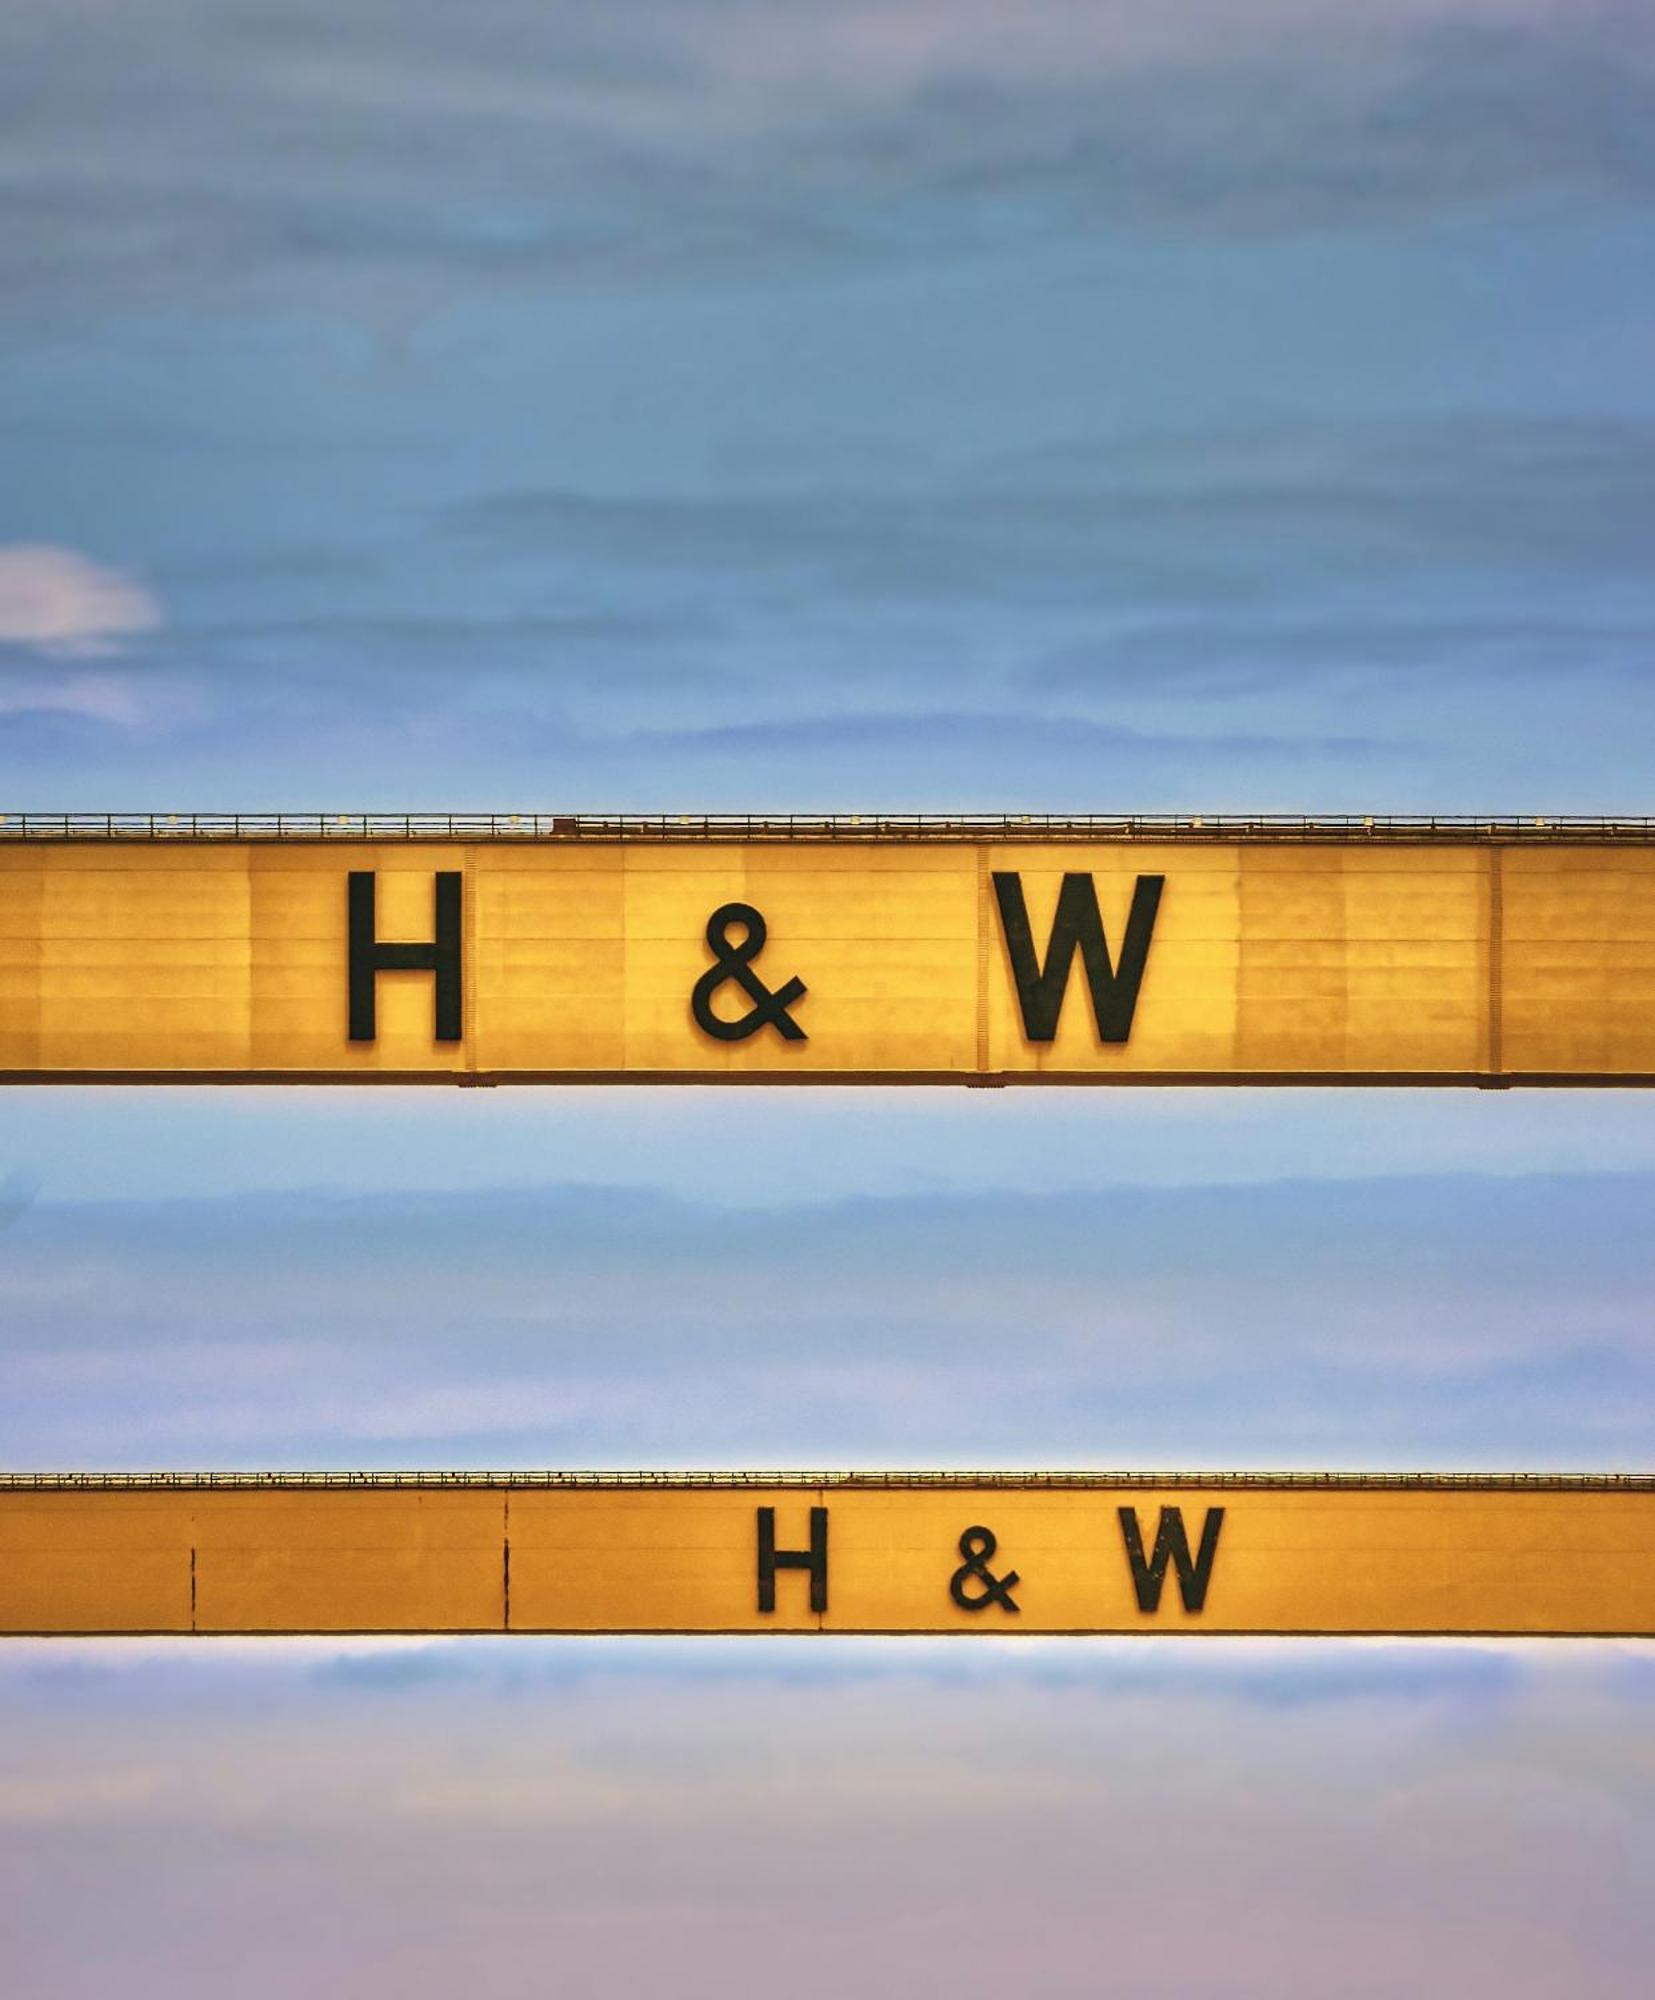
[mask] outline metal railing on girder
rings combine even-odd
[[[554,1470],[542,1468],[492,1471],[388,1470],[381,1471],[51,1472],[0,1473],[0,1490],[67,1491],[90,1490],[218,1490],[598,1488],[603,1489],[899,1488],[1106,1489],[1206,1488],[1211,1489],[1596,1490],[1655,1491],[1655,1473],[1486,1473],[1243,1471],[1076,1470]]]
[[[760,841],[1188,841],[1193,840],[1328,841],[1648,843],[1655,840],[1655,816],[1472,814],[1289,815],[1285,814],[916,814],[880,813],[764,814],[424,813],[402,812],[334,813],[52,813],[0,813],[0,841],[454,841],[495,840],[563,842]]]

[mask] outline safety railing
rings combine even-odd
[[[633,1489],[725,1488],[928,1488],[1089,1489],[1224,1488],[1228,1489],[1615,1490],[1655,1492],[1655,1473],[1505,1473],[1093,1470],[574,1470],[520,1469],[455,1471],[419,1470],[262,1472],[0,1472],[0,1491],[155,1490],[622,1488]]]
[[[1511,814],[1416,815],[1158,814],[903,814],[881,813],[760,814],[400,813],[50,813],[0,813],[0,841],[533,841],[566,842],[953,840],[1189,841],[1193,840],[1531,842],[1647,843],[1655,840],[1655,816]]]

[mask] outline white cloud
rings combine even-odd
[[[0,545],[0,644],[22,645],[56,658],[76,660],[116,653],[125,639],[158,628],[163,622],[160,604],[138,580],[126,572],[99,564],[73,549],[46,544]],[[95,701],[91,712],[103,712],[107,698]]]

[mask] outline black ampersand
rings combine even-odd
[[[1009,1594],[1020,1581],[1019,1573],[1012,1569],[1002,1578],[995,1577],[986,1566],[996,1552],[997,1540],[992,1531],[982,1526],[973,1526],[964,1531],[959,1540],[959,1552],[966,1560],[950,1579],[950,1593],[955,1603],[968,1612],[981,1612],[992,1602],[998,1602],[1007,1613],[1018,1614],[1021,1608]],[[967,1595],[966,1584],[974,1579],[984,1587],[974,1595]]]
[[[706,1033],[724,1042],[745,1040],[765,1025],[774,1026],[786,1040],[806,1041],[806,1032],[793,1021],[787,1010],[807,993],[805,984],[795,976],[773,992],[750,970],[752,961],[764,949],[768,930],[761,912],[746,903],[731,902],[712,912],[704,935],[716,961],[697,982],[690,997],[693,1020]],[[732,978],[754,1004],[746,1015],[734,1022],[721,1019],[711,1008],[712,994]],[[738,945],[731,945],[728,933],[732,923],[745,926],[745,939]]]

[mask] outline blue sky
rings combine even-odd
[[[674,808],[810,805],[1636,809],[1644,800],[1655,398],[1647,363],[1653,143],[1647,10],[1526,0],[1258,0],[1249,8],[1037,5],[1010,23],[966,0],[820,11],[787,3],[568,6],[259,8],[154,0],[118,9],[19,3],[0,28],[13,120],[0,167],[0,424],[13,447],[0,501],[0,606],[0,776],[9,804],[479,805]]]
[[[0,36],[0,809],[1648,810],[1655,709],[1655,19],[1640,0],[1248,0],[651,4],[10,0]],[[1638,1094],[111,1091],[18,1091],[0,1133],[0,1455],[8,1466],[926,1462],[1649,1469],[1655,1128]],[[780,1962],[795,1993],[920,1991],[1164,1994],[1642,1993],[1655,1806],[1645,1653],[1610,1647],[909,1648],[521,1645],[0,1648],[0,1934],[32,2000],[232,1982],[246,1994],[445,1994],[481,1967],[576,1994],[735,1991]]]

